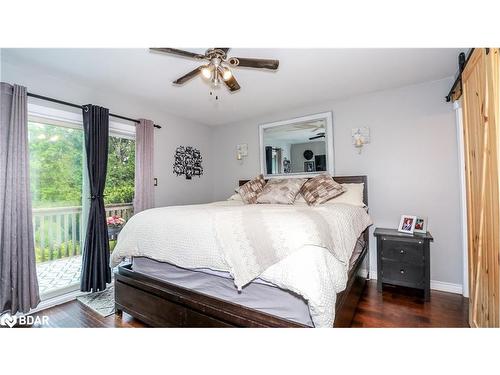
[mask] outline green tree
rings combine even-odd
[[[81,130],[36,123],[29,123],[30,175],[33,207],[51,207],[80,206],[82,193],[82,166],[83,134]]]
[[[133,201],[134,193],[135,163],[135,141],[130,139],[115,137],[109,137],[109,144],[108,163],[105,193],[105,204],[118,203],[129,203]]]
[[[29,127],[30,173],[33,208],[80,206],[82,201],[82,179],[83,167],[84,139],[83,130],[30,122]],[[105,204],[132,202],[134,193],[135,156],[135,140],[111,136],[109,140],[108,168],[105,192]]]

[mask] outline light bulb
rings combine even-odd
[[[206,66],[201,69],[201,72],[204,78],[209,79],[212,77],[212,72],[209,66]]]
[[[232,76],[232,72],[229,70],[231,69],[225,68],[223,73],[223,77],[224,81],[228,81]]]

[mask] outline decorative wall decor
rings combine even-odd
[[[291,161],[289,160],[285,157],[283,161],[283,172],[286,173],[291,173]]]
[[[311,150],[310,151],[309,149],[304,151],[303,156],[306,160],[311,160],[313,158],[314,154]]]
[[[315,170],[315,162],[313,161],[307,161],[305,162],[304,163],[304,172],[308,172],[308,173],[316,171]]]
[[[352,143],[358,150],[359,155],[364,145],[370,143],[370,129],[367,127],[364,127],[360,128],[353,128],[352,131]]]
[[[248,144],[244,143],[246,144],[239,144],[236,146],[237,154],[237,160],[242,160],[242,158],[248,156]]]
[[[178,146],[175,152],[174,158],[173,173],[177,175],[177,176],[184,175],[186,179],[190,179],[194,176],[201,176],[203,172],[201,151],[191,146]]]

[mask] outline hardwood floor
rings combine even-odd
[[[370,280],[359,303],[359,305],[351,327],[447,327],[468,327],[468,300],[460,295],[431,290],[431,299],[426,303],[421,292],[413,289],[383,285],[383,293],[378,293],[376,286],[376,281]]]
[[[435,291],[431,291],[431,300],[426,303],[418,292],[406,288],[390,287],[384,287],[384,293],[377,293],[376,281],[369,281],[359,304],[352,326],[357,327],[468,327],[468,309],[467,300],[460,295]],[[47,325],[36,325],[33,327],[145,327],[145,324],[125,313],[121,316],[117,315],[102,317],[78,301],[73,301],[48,309],[36,314],[40,316],[49,316],[49,321]]]
[[[33,328],[45,328],[49,327],[56,328],[114,328],[112,327],[124,328],[145,327],[146,325],[140,321],[125,313],[121,315],[114,314],[107,317],[103,317],[78,301],[75,300],[40,312],[34,315],[43,316],[48,316],[48,325],[34,325]]]

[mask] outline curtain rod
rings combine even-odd
[[[52,102],[76,108],[82,109],[83,106],[68,102],[48,97],[36,94],[30,93],[28,91],[27,96]],[[123,116],[110,113],[108,115],[113,117],[118,118],[136,123],[137,123],[141,122],[138,120]],[[154,124],[154,127],[159,129],[163,128],[160,125]]]

